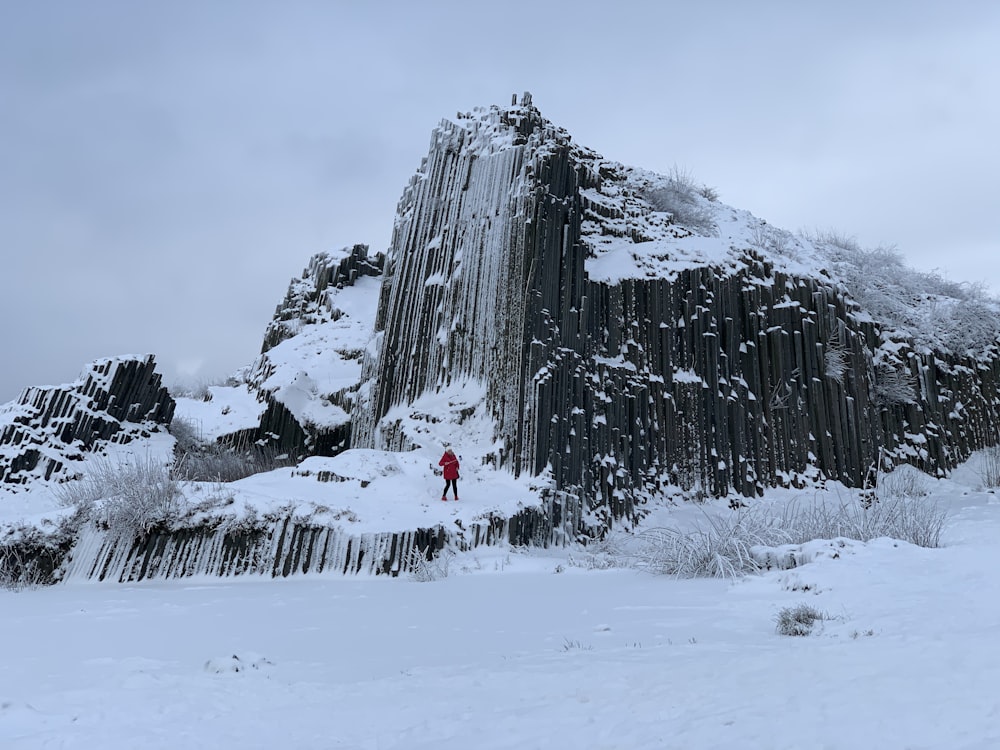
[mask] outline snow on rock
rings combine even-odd
[[[283,577],[324,572],[398,575],[443,550],[473,549],[483,545],[569,542],[580,522],[554,499],[540,499],[540,487],[505,472],[463,465],[459,501],[441,502],[442,480],[433,473],[437,458],[419,450],[402,453],[353,450],[331,457],[310,457],[293,469],[279,469],[226,484],[184,483],[180,517],[139,537],[124,537],[90,524],[83,527],[65,567],[64,580],[108,580],[121,582],[189,577],[198,575]]]
[[[122,445],[146,440],[170,422],[176,404],[163,386],[152,355],[115,357],[97,360],[86,367],[78,380],[62,386],[26,388],[17,400],[0,406],[0,490],[28,489],[35,481],[62,478],[73,475],[87,454],[106,454],[112,444]]]
[[[0,642],[7,644],[0,684],[0,746],[14,748],[336,747],[429,750],[464,748],[499,750],[513,747],[790,749],[985,750],[1000,745],[996,676],[1000,671],[995,625],[1000,619],[1000,506],[993,495],[955,485],[942,500],[951,509],[942,550],[877,542],[858,546],[849,555],[820,557],[794,571],[774,570],[738,581],[677,579],[628,568],[589,570],[574,563],[578,549],[530,553],[514,548],[474,549],[449,557],[446,575],[430,583],[323,575],[278,581],[197,578],[121,586],[75,585],[16,593],[0,589]],[[823,627],[808,637],[788,638],[774,632],[779,611],[805,603],[824,615]]]
[[[928,472],[944,473],[995,437],[987,426],[1000,419],[1000,359],[995,341],[1000,324],[995,305],[979,306],[988,325],[974,358],[958,349],[928,347],[906,326],[907,314],[883,304],[874,318],[859,303],[878,303],[848,270],[869,257],[843,240],[800,238],[719,202],[712,191],[681,174],[663,176],[612,162],[573,142],[567,132],[544,119],[527,95],[519,102],[458,115],[435,129],[429,153],[401,199],[383,281],[375,334],[365,352],[361,386],[353,410],[352,445],[397,451],[426,444],[427,435],[407,435],[398,415],[461,382],[482,386],[478,444],[495,446],[490,461],[518,476],[552,476],[555,491],[576,499],[586,517],[602,519],[603,526],[636,517],[636,507],[670,485],[715,494],[760,495],[768,487],[830,478],[860,487],[876,461],[913,463]],[[939,304],[947,290],[939,283],[927,304]],[[975,415],[953,405],[976,403]]]
[[[346,424],[349,420],[347,413],[341,408],[324,398],[317,383],[304,371],[299,370],[286,381],[275,385],[272,378],[264,384],[270,382],[273,388],[270,393],[273,398],[287,408],[300,425],[307,428],[331,429]]]
[[[265,405],[254,438],[297,456],[340,450],[346,444],[350,430],[348,413],[361,377],[362,353],[370,337],[376,312],[383,256],[369,258],[367,245],[357,245],[314,256],[300,278],[294,279],[265,334],[263,352],[248,369],[247,378],[250,388]]]
[[[320,481],[333,481],[340,482],[357,480],[362,487],[366,487],[377,479],[398,474],[402,472],[396,453],[366,449],[354,449],[331,457],[312,457],[300,462],[293,472],[295,476],[314,476]]]
[[[179,397],[175,398],[176,406],[174,413],[174,420],[184,420],[192,426],[200,439],[205,442],[213,442],[223,436],[247,430],[257,430],[266,404],[257,398],[257,393],[244,384],[232,386],[208,386],[206,399]]]

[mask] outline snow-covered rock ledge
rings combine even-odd
[[[9,572],[28,583],[67,581],[102,581],[127,582],[207,576],[284,577],[309,574],[396,576],[408,572],[446,551],[463,552],[482,546],[503,545],[544,547],[569,544],[596,524],[577,515],[578,503],[542,482],[529,483],[470,460],[463,467],[459,501],[441,502],[441,480],[434,474],[431,454],[423,450],[395,453],[371,450],[351,450],[334,457],[312,457],[294,467],[284,467],[231,482],[174,482],[159,503],[145,503],[141,511],[121,513],[121,503],[114,499],[91,501],[81,492],[79,502],[54,505],[46,518],[0,538],[0,557],[8,550],[9,563],[24,562],[22,572],[15,563]],[[159,475],[152,469],[149,477],[167,477],[165,468]]]
[[[493,512],[467,524],[460,520],[412,530],[353,533],[349,528],[317,524],[291,516],[262,520],[253,524],[225,523],[153,530],[138,537],[123,536],[91,526],[82,531],[65,564],[63,581],[91,580],[121,582],[174,579],[195,576],[255,576],[275,578],[309,574],[353,575],[358,574],[396,576],[413,570],[448,548],[457,552],[502,544],[547,546],[568,541],[563,523],[562,503],[550,497],[537,506],[527,507],[509,517]]]

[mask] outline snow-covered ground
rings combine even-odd
[[[881,748],[983,749],[1000,747],[1000,650],[995,643],[1000,621],[1000,499],[978,487],[975,472],[966,467],[945,481],[927,483],[950,511],[942,549],[925,549],[886,539],[845,546],[841,555],[821,557],[803,567],[736,580],[679,580],[630,569],[592,570],[581,550],[520,551],[494,548],[449,558],[447,576],[427,583],[404,578],[319,576],[277,581],[200,579],[133,585],[71,583],[16,593],[0,590],[0,748],[50,748],[521,748]],[[805,602],[829,616],[811,636],[789,638],[774,631],[777,611]]]

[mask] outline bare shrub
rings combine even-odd
[[[880,499],[906,497],[912,498],[925,497],[929,494],[927,476],[917,468],[906,463],[895,468],[892,472],[884,474],[879,477],[877,488],[877,494]]]
[[[984,487],[989,488],[993,488],[1000,487],[1000,445],[995,445],[986,448],[982,451],[980,469],[979,471]]]
[[[202,445],[184,452],[178,452],[170,473],[174,479],[185,481],[218,482],[229,483],[249,476],[292,465],[286,454],[280,454],[266,446],[252,446],[242,450],[215,443],[206,446]]]
[[[790,384],[786,382],[779,382],[773,387],[768,400],[768,406],[771,411],[783,410],[788,408],[789,399],[792,393],[792,389]]]
[[[426,551],[415,548],[408,555],[407,566],[410,580],[417,582],[430,582],[447,578],[449,574],[449,563],[452,553],[445,551],[428,559]]]
[[[767,566],[768,556],[761,550],[787,544],[800,544],[817,539],[847,538],[865,542],[878,538],[887,537],[930,548],[938,547],[946,516],[945,511],[937,504],[919,498],[901,496],[880,498],[867,507],[856,498],[837,503],[818,502],[804,507],[794,504],[776,510],[759,506],[739,509],[730,515],[714,515],[704,512],[704,521],[685,531],[667,527],[650,529],[640,533],[638,549],[631,556],[639,566],[657,573],[685,577],[712,577],[733,578],[759,571]]]
[[[710,188],[699,186],[687,172],[675,166],[663,181],[645,186],[639,191],[642,198],[646,200],[654,210],[670,213],[673,222],[699,233],[707,235],[715,234],[715,226],[712,218],[713,212],[703,201],[714,200],[704,193],[715,194]]]
[[[775,618],[777,632],[782,635],[791,636],[808,636],[813,630],[816,623],[826,619],[823,614],[813,607],[804,603],[780,609]]]
[[[76,508],[81,515],[117,535],[133,538],[149,532],[153,528],[174,522],[180,514],[179,491],[176,481],[171,477],[168,467],[148,457],[113,463],[107,460],[95,461],[84,477],[64,483],[57,490],[57,496],[64,505]]]

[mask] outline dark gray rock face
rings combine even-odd
[[[406,449],[410,440],[388,415],[395,408],[462,379],[483,383],[499,449],[488,460],[519,474],[552,474],[557,494],[574,499],[599,524],[632,516],[636,503],[667,484],[721,496],[731,490],[753,497],[768,487],[831,478],[860,487],[876,460],[912,462],[928,472],[943,474],[978,448],[993,442],[1000,409],[997,348],[993,347],[979,360],[916,350],[911,341],[890,341],[829,276],[801,277],[779,270],[747,242],[731,236],[724,256],[711,262],[676,263],[672,248],[691,246],[718,231],[695,198],[667,212],[655,204],[664,197],[640,175],[573,144],[567,133],[543,119],[527,95],[522,103],[461,116],[434,131],[430,152],[401,199],[381,292],[372,357],[366,359],[361,396],[353,411],[353,443],[360,447]],[[595,270],[611,246],[652,247],[656,238],[671,240],[661,255],[650,251],[622,273]]]
[[[105,443],[128,443],[139,437],[149,437],[150,431],[169,424],[175,406],[155,369],[154,358],[150,355],[142,358],[108,358],[89,364],[77,382],[61,386],[26,388],[16,401],[0,406],[0,486],[13,489],[39,478],[46,480],[65,473],[68,465],[86,453],[99,452]]]

